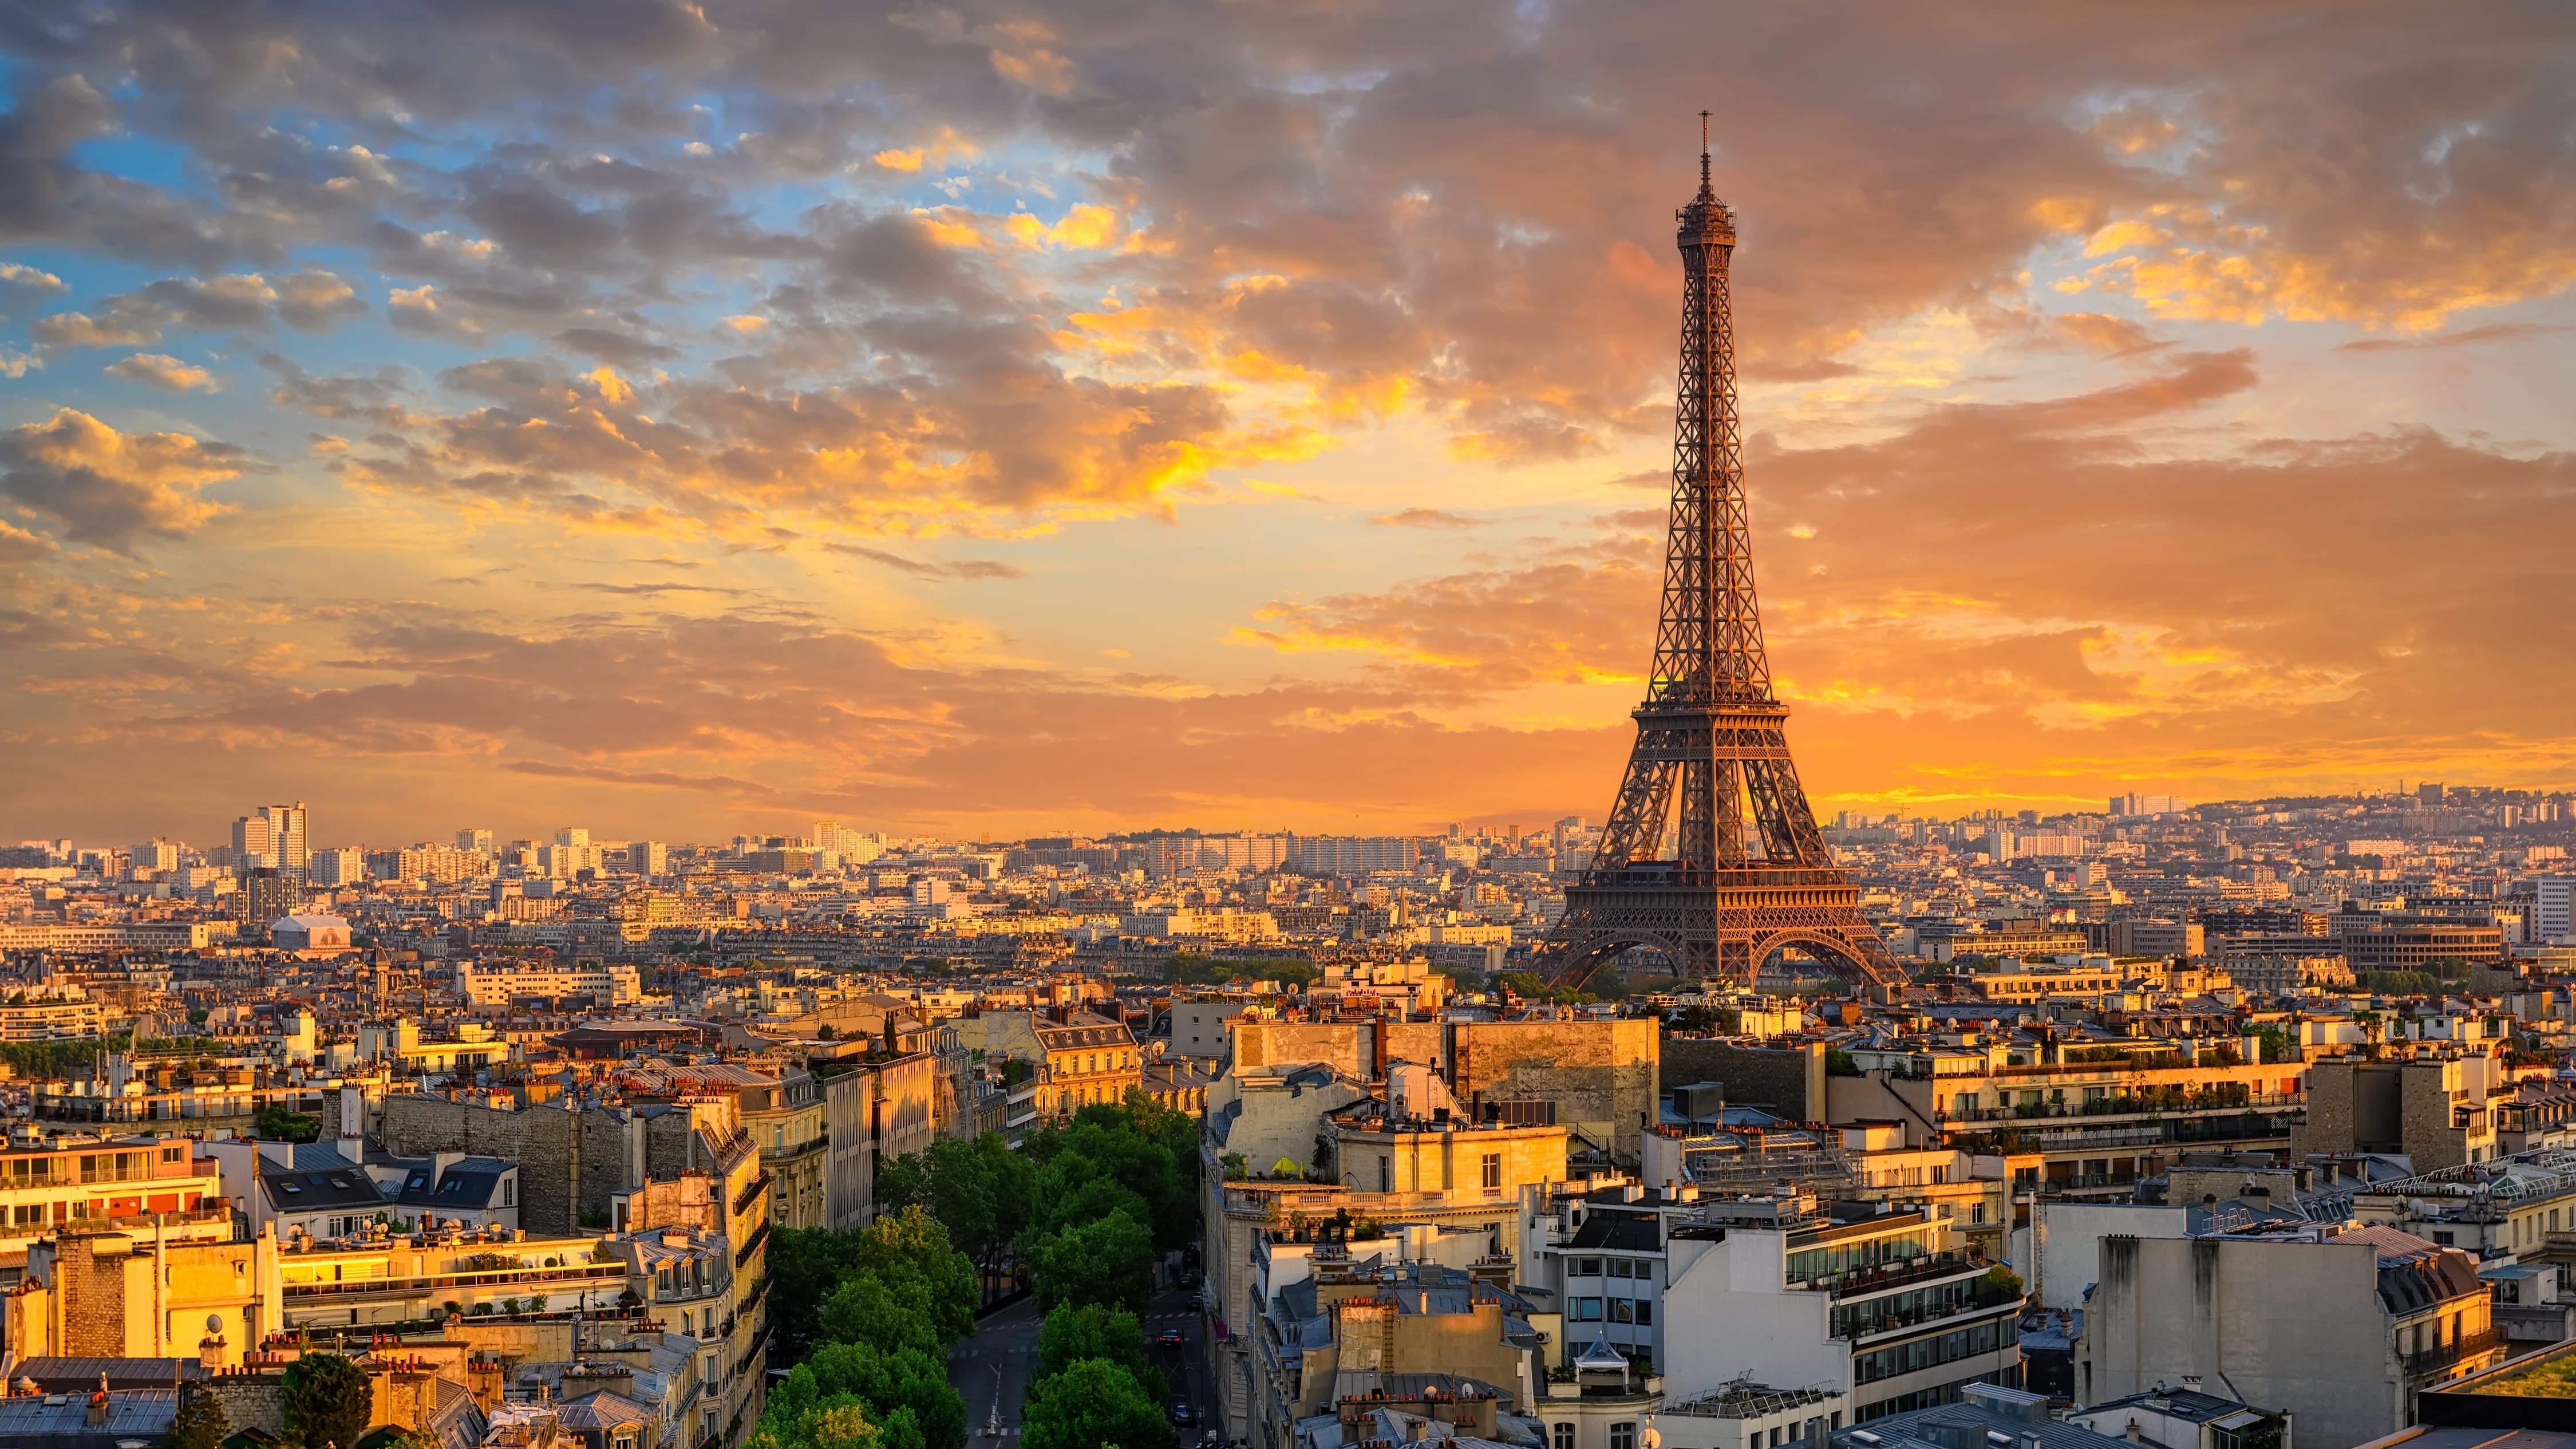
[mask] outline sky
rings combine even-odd
[[[1649,662],[1669,470],[1680,278],[1672,215],[1696,189],[1700,110],[1711,111],[1716,190],[1740,213],[1733,279],[1756,570],[1792,747],[1818,813],[2091,807],[2125,788],[2206,799],[2448,783],[2576,786],[2576,15],[2562,6],[1621,3],[660,0],[6,0],[0,33],[0,837],[214,842],[253,804],[306,799],[317,844],[397,844],[468,827],[686,840],[844,824],[985,838],[1159,827],[1400,832],[1602,815],[1614,794]]]

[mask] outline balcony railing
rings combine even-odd
[[[765,1219],[752,1231],[736,1254],[736,1262],[738,1270],[744,1266],[752,1255],[766,1239],[770,1230],[770,1224]]]
[[[732,1214],[739,1215],[745,1211],[772,1182],[772,1174],[764,1171],[748,1183],[732,1204]]]
[[[1990,1312],[2000,1307],[2020,1305],[2025,1295],[1997,1284],[1979,1282],[1965,1296],[1949,1304],[1873,1317],[1868,1321],[1854,1323],[1834,1332],[1836,1337],[1856,1342],[1969,1314]]]
[[[2415,1352],[2400,1354],[2404,1369],[2409,1375],[2439,1372],[2499,1347],[2505,1341],[2502,1327],[2491,1326],[2486,1329],[2462,1335],[2448,1343]]]
[[[2304,1109],[2304,1095],[2221,1090],[2188,1092],[2171,1095],[2123,1093],[2093,1100],[1996,1106],[1948,1111],[1942,1115],[1950,1122],[2008,1122],[2110,1116],[2134,1116],[2184,1113],[2273,1112]]]
[[[1838,1298],[1848,1298],[1986,1270],[1991,1265],[1955,1252],[1927,1255],[1928,1260],[1918,1265],[1910,1261],[1874,1269],[1853,1271],[1816,1280],[1816,1286]]]
[[[289,1282],[282,1285],[283,1296],[290,1299],[425,1293],[460,1287],[510,1288],[524,1285],[549,1290],[561,1287],[588,1288],[623,1284],[626,1271],[621,1263],[582,1263],[553,1268],[526,1268],[481,1270],[409,1277],[388,1277],[307,1283]]]

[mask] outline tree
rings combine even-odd
[[[318,1140],[320,1121],[314,1116],[292,1112],[278,1105],[262,1109],[255,1119],[255,1129],[260,1137],[272,1141],[295,1143],[309,1143]]]
[[[840,1343],[821,1348],[799,1371],[810,1371],[821,1394],[851,1393],[868,1405],[883,1426],[892,1429],[896,1411],[908,1412],[925,1449],[964,1449],[968,1433],[966,1401],[949,1382],[943,1356],[913,1348],[888,1349],[867,1343]]]
[[[972,1264],[951,1246],[943,1226],[916,1203],[857,1232],[819,1229],[775,1231],[771,1258],[772,1296],[782,1359],[801,1357],[819,1342],[875,1342],[883,1346],[910,1345],[942,1353],[948,1344],[970,1333],[980,1297]]]
[[[1058,1303],[1118,1305],[1140,1313],[1152,1296],[1153,1245],[1148,1231],[1122,1208],[1094,1221],[1070,1225],[1037,1241],[1031,1254],[1035,1294],[1041,1308],[1051,1311]],[[1122,1441],[1120,1449],[1134,1449]]]
[[[1031,1385],[1023,1412],[1023,1442],[1026,1449],[1173,1449],[1174,1435],[1161,1404],[1116,1363],[1101,1359],[1081,1360]]]
[[[308,1351],[284,1371],[279,1397],[286,1436],[309,1449],[325,1449],[326,1445],[349,1449],[366,1433],[373,1415],[373,1393],[367,1374],[351,1360],[338,1354]]]
[[[1096,1304],[1060,1304],[1046,1315],[1038,1342],[1042,1361],[1048,1373],[1061,1373],[1083,1359],[1101,1359],[1116,1363],[1130,1374],[1154,1401],[1160,1402],[1168,1391],[1164,1376],[1150,1360],[1142,1338],[1141,1323],[1133,1311]]]
[[[203,1388],[185,1390],[184,1400],[173,1419],[169,1449],[217,1449],[231,1431],[221,1400]]]

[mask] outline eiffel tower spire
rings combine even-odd
[[[1567,894],[1567,910],[1542,950],[1549,980],[1568,985],[1632,945],[1664,950],[1677,974],[1751,981],[1770,954],[1787,947],[1819,958],[1848,976],[1875,982],[1901,980],[1901,973],[1858,907],[1858,894],[1821,839],[1785,742],[1786,707],[1776,699],[1761,630],[1745,498],[1729,285],[1736,216],[1713,192],[1704,111],[1700,190],[1677,214],[1684,283],[1672,491],[1660,613],[1647,698],[1633,713],[1640,733],[1593,862]],[[1675,851],[1663,854],[1668,821]]]

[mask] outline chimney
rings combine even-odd
[[[2143,1444],[2144,1440],[2139,1426],[2135,1418],[2130,1418],[2127,1423],[2123,1438],[2128,1443],[2134,1445]]]
[[[343,1158],[353,1164],[362,1164],[364,1159],[364,1101],[362,1091],[355,1085],[344,1085],[340,1094],[340,1130],[338,1140],[338,1151]]]

